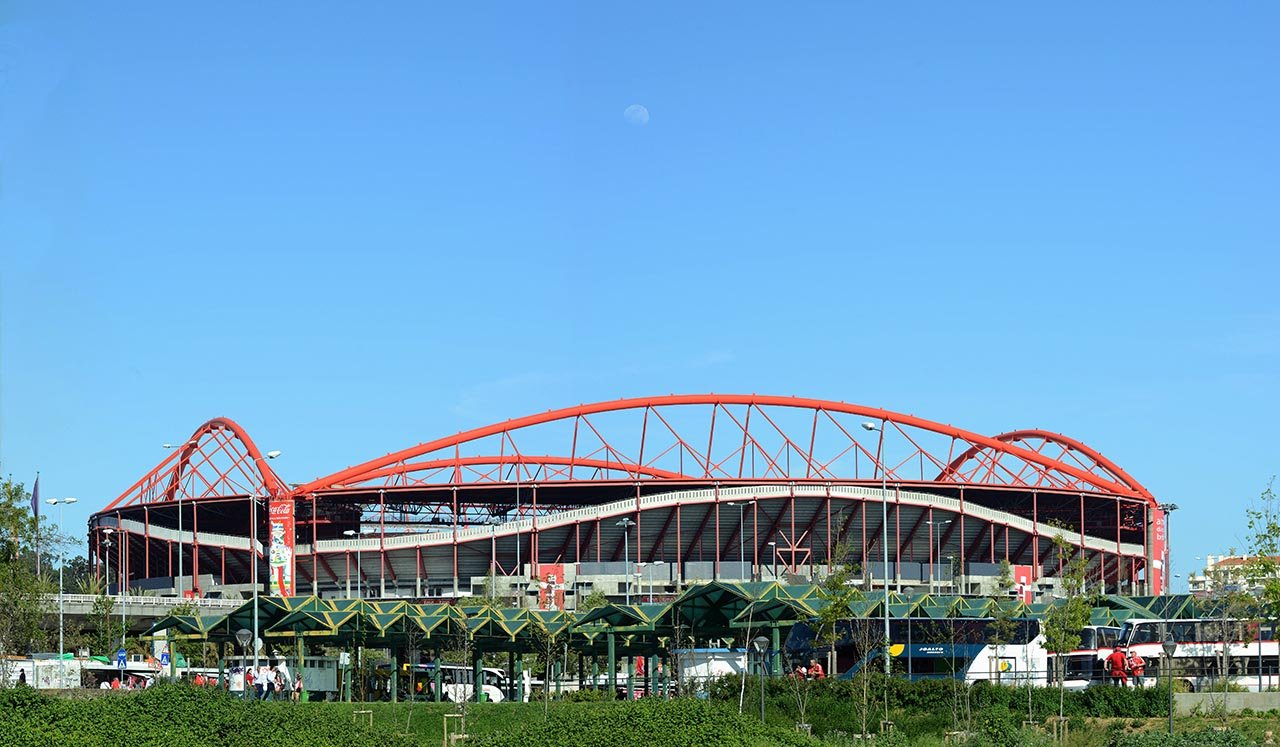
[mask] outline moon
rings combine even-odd
[[[629,106],[624,110],[623,115],[627,122],[634,126],[641,127],[647,125],[649,118],[649,113],[646,107],[638,104],[634,104]]]

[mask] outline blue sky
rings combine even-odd
[[[160,448],[216,414],[238,419],[263,447],[284,450],[277,469],[298,482],[424,439],[549,408],[616,397],[675,392],[759,392],[840,399],[914,413],[988,434],[1032,426],[1068,433],[1104,451],[1181,512],[1174,517],[1175,569],[1243,542],[1242,510],[1277,470],[1280,190],[1278,8],[1269,3],[1076,5],[819,3],[791,9],[741,3],[495,6],[451,10],[385,2],[375,9],[311,3],[176,10],[162,3],[88,13],[43,2],[7,4],[0,18],[0,469],[29,483],[39,469],[45,494],[79,496],[68,521],[100,508],[165,455]],[[643,127],[622,116],[635,103],[651,113]]]

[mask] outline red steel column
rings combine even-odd
[[[191,564],[191,578],[192,582],[190,587],[195,593],[196,597],[202,596],[198,587],[199,567],[198,510],[198,504],[193,502],[192,504],[192,520],[193,548]]]
[[[678,502],[675,508],[676,513],[677,535],[676,560],[677,565],[676,574],[677,584],[683,582],[683,572],[682,553],[683,549],[681,527],[682,522],[681,511],[681,506]]]
[[[960,559],[960,563],[959,568],[961,576],[966,576],[965,569],[967,544],[967,536],[965,529],[964,491],[963,486],[960,490],[960,510],[959,523],[961,535],[959,541],[958,552]],[[957,581],[953,571],[952,586],[953,589],[957,588]],[[963,594],[965,590],[961,589],[959,593]]]
[[[829,572],[832,565],[831,520],[831,486],[828,482],[825,489],[826,523],[826,562]]]
[[[720,506],[719,487],[718,481],[713,487],[714,495],[715,529],[714,537],[715,543],[714,547],[713,568],[713,578],[718,581],[720,578],[720,554],[721,550],[720,543],[720,519],[719,510]]]
[[[457,489],[455,486],[452,490],[453,539],[452,543],[453,565],[453,580],[455,592],[455,599],[458,595],[458,586],[459,582],[458,577],[459,571],[458,548],[458,512]]]
[[[319,554],[318,547],[318,537],[317,533],[318,519],[316,495],[313,492],[310,496],[311,502],[311,546],[313,570],[312,575],[313,595],[318,595],[318,558]]]
[[[1033,525],[1032,548],[1032,559],[1033,573],[1037,579],[1042,572],[1039,565],[1039,539],[1038,516],[1038,493],[1033,490]]]
[[[895,553],[894,560],[896,571],[894,575],[897,580],[897,590],[901,593],[901,531],[900,510],[901,506],[900,499],[900,484],[895,483],[895,491],[894,495],[895,505],[894,510],[895,532]],[[888,569],[884,569],[887,583],[887,573]]]
[[[385,597],[386,554],[385,543],[385,491],[381,489],[379,491],[379,564],[380,568],[379,577],[379,597]]]

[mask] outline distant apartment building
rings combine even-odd
[[[1250,568],[1251,556],[1231,555],[1207,555],[1204,569],[1188,575],[1188,587],[1191,594],[1208,594],[1220,591],[1250,591],[1260,587],[1260,580]],[[1277,568],[1280,569],[1280,557],[1274,558]]]

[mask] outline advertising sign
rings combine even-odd
[[[273,595],[289,597],[294,595],[294,555],[295,533],[294,502],[287,498],[272,498],[268,505],[270,543],[268,552],[270,577],[270,588]]]
[[[539,582],[539,610],[564,610],[565,606],[564,583],[564,564],[538,564]]]
[[[1023,603],[1030,604],[1034,601],[1034,587],[1032,583],[1035,579],[1033,573],[1032,566],[1026,565],[1015,565],[1011,567],[1016,595]]]

